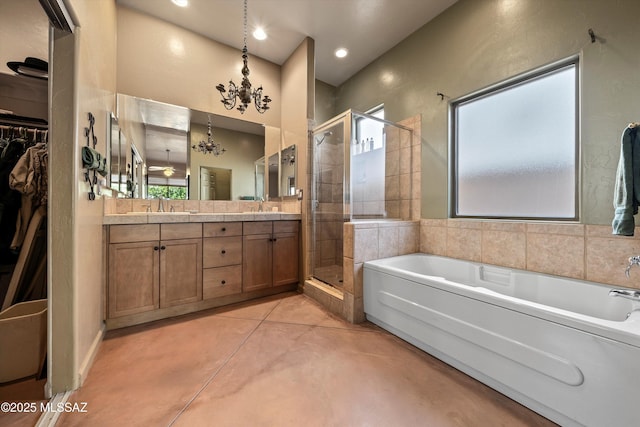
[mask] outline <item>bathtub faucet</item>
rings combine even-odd
[[[640,301],[640,291],[635,290],[613,289],[609,291],[609,296],[620,297],[628,299],[635,301]]]
[[[630,257],[628,261],[629,261],[628,265],[625,271],[625,275],[626,275],[628,279],[630,276],[630,269],[631,269],[633,265],[640,265],[640,255],[636,256],[634,256]]]

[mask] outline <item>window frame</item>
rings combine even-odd
[[[580,192],[581,184],[581,169],[580,128],[581,116],[580,101],[581,63],[579,54],[518,75],[450,101],[449,106],[449,200],[449,218],[487,219],[498,219],[511,220],[576,222],[580,221],[581,196]],[[457,107],[474,100],[497,94],[506,90],[529,83],[569,67],[573,67],[575,71],[575,96],[574,111],[575,115],[574,166],[574,215],[570,217],[522,216],[489,215],[467,215],[458,213],[458,183],[457,178],[458,128]]]

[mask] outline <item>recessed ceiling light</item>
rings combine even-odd
[[[339,58],[343,58],[347,56],[348,54],[348,50],[345,48],[338,48],[335,52],[335,56]]]
[[[174,4],[180,7],[184,7],[188,6],[188,0],[171,0]]]
[[[257,27],[254,31],[253,33],[253,37],[258,40],[265,40],[267,37],[267,35],[263,28],[259,27]]]

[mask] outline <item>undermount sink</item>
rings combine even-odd
[[[180,211],[181,212],[175,211],[177,212],[147,212],[147,215],[175,215],[179,214],[184,215],[188,215],[189,213],[190,212]]]
[[[266,214],[278,214],[281,212],[277,211],[261,211],[263,212],[257,211],[250,211],[246,212],[242,212],[242,214],[261,214],[259,215]]]
[[[126,215],[164,215],[189,214],[189,212],[127,212]]]

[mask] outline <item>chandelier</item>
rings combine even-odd
[[[248,65],[247,34],[247,0],[244,0],[244,46],[242,52],[243,63],[242,72],[243,78],[240,87],[236,86],[234,82],[230,80],[229,83],[228,94],[223,84],[219,84],[215,87],[220,93],[222,97],[221,101],[227,110],[233,109],[239,100],[239,104],[237,108],[241,113],[245,112],[248,105],[253,102],[257,111],[263,113],[270,108],[268,105],[271,101],[268,95],[263,95],[263,90],[262,86],[252,91],[250,82],[248,77],[250,73]]]
[[[214,156],[218,156],[223,154],[227,150],[223,148],[220,143],[215,144],[212,138],[211,123],[210,115],[208,115],[208,122],[207,141],[202,140],[196,145],[192,145],[192,149],[198,152],[202,152],[204,154],[213,154]]]

